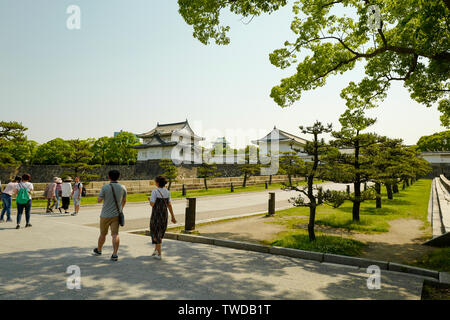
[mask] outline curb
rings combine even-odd
[[[392,271],[430,278],[442,284],[450,284],[450,273],[415,267],[391,262],[374,260],[370,259],[331,254],[288,248],[249,243],[239,241],[218,239],[201,236],[185,234],[181,234],[166,232],[164,237],[167,239],[204,244],[213,245],[241,250],[257,252],[315,261],[322,263],[331,263],[362,268],[366,268],[372,265],[376,265],[382,270]]]

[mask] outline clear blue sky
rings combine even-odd
[[[192,37],[192,28],[186,24],[179,14],[177,0],[94,0],[0,0],[0,106],[3,120],[20,121],[29,128],[28,137],[41,143],[56,137],[68,139],[108,136],[121,129],[138,133],[150,130],[156,123],[177,122],[187,119],[209,142],[219,135],[226,135],[229,141],[240,147],[245,143],[236,138],[247,131],[249,139],[255,139],[250,133],[258,135],[271,130],[274,126],[301,136],[297,126],[311,124],[317,119],[338,125],[338,117],[346,108],[339,94],[349,81],[359,79],[364,75],[361,67],[344,75],[330,78],[325,87],[306,93],[301,100],[291,107],[284,109],[277,106],[269,96],[272,87],[290,73],[271,66],[268,58],[269,52],[281,47],[284,41],[293,38],[289,27],[292,13],[289,6],[274,15],[255,18],[248,26],[234,16],[228,16],[226,22],[231,25],[231,45],[219,47],[215,45],[205,46]],[[412,101],[407,91],[400,85],[394,85],[388,98],[379,108],[369,113],[379,119],[372,131],[390,136],[403,138],[407,144],[414,144],[420,136],[443,130],[436,107],[429,109]],[[81,7],[81,30],[70,31],[66,27],[66,9],[71,3]]]

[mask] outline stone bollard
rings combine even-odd
[[[195,230],[196,210],[196,198],[187,198],[187,206],[185,210],[185,228],[184,232],[188,233],[193,231]]]
[[[275,214],[275,194],[276,193],[273,192],[269,193],[268,210],[268,216],[271,216]]]

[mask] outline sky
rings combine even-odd
[[[0,0],[0,99],[1,121],[21,121],[28,129],[27,138],[43,143],[57,137],[68,139],[112,136],[114,132],[124,130],[139,134],[150,130],[158,123],[180,122],[188,119],[196,134],[206,138],[205,145],[220,136],[226,136],[233,146],[240,147],[270,132],[275,127],[303,137],[298,127],[302,125],[310,125],[316,120],[332,124],[339,129],[338,117],[346,110],[344,101],[340,97],[340,91],[351,81],[359,81],[364,75],[362,63],[350,72],[329,78],[325,87],[304,93],[300,101],[287,108],[280,108],[269,96],[272,87],[284,77],[291,75],[290,70],[280,70],[269,63],[269,54],[275,49],[282,48],[284,41],[294,39],[290,27],[292,14],[290,5],[273,14],[254,18],[250,24],[243,23],[238,16],[225,15],[225,22],[231,26],[231,44],[227,46],[204,45],[192,37],[192,29],[179,14],[177,0],[94,0]],[[413,101],[399,82],[391,87],[387,100],[367,114],[378,119],[370,131],[396,138],[402,138],[408,144],[414,144],[421,136],[444,130],[440,125],[437,107],[428,108]],[[71,4],[81,8],[81,29],[69,30],[65,24],[70,15],[65,12]]]

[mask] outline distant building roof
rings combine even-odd
[[[268,134],[264,137],[260,139],[253,141],[252,142],[256,144],[263,143],[268,143],[274,141],[282,142],[283,141],[291,141],[296,142],[305,146],[307,142],[310,142],[308,140],[301,138],[297,136],[276,128],[275,126],[274,129]],[[272,140],[271,135],[273,131],[276,134],[278,134],[278,139],[273,139]]]
[[[174,132],[179,131],[187,127],[189,130],[197,140],[203,140],[205,139],[201,137],[196,135],[195,134],[189,125],[188,121],[187,120],[183,122],[182,122],[163,124],[157,123],[157,126],[153,129],[145,133],[139,134],[138,133],[137,137],[142,138],[150,138],[157,135],[161,136],[165,136],[172,135]]]

